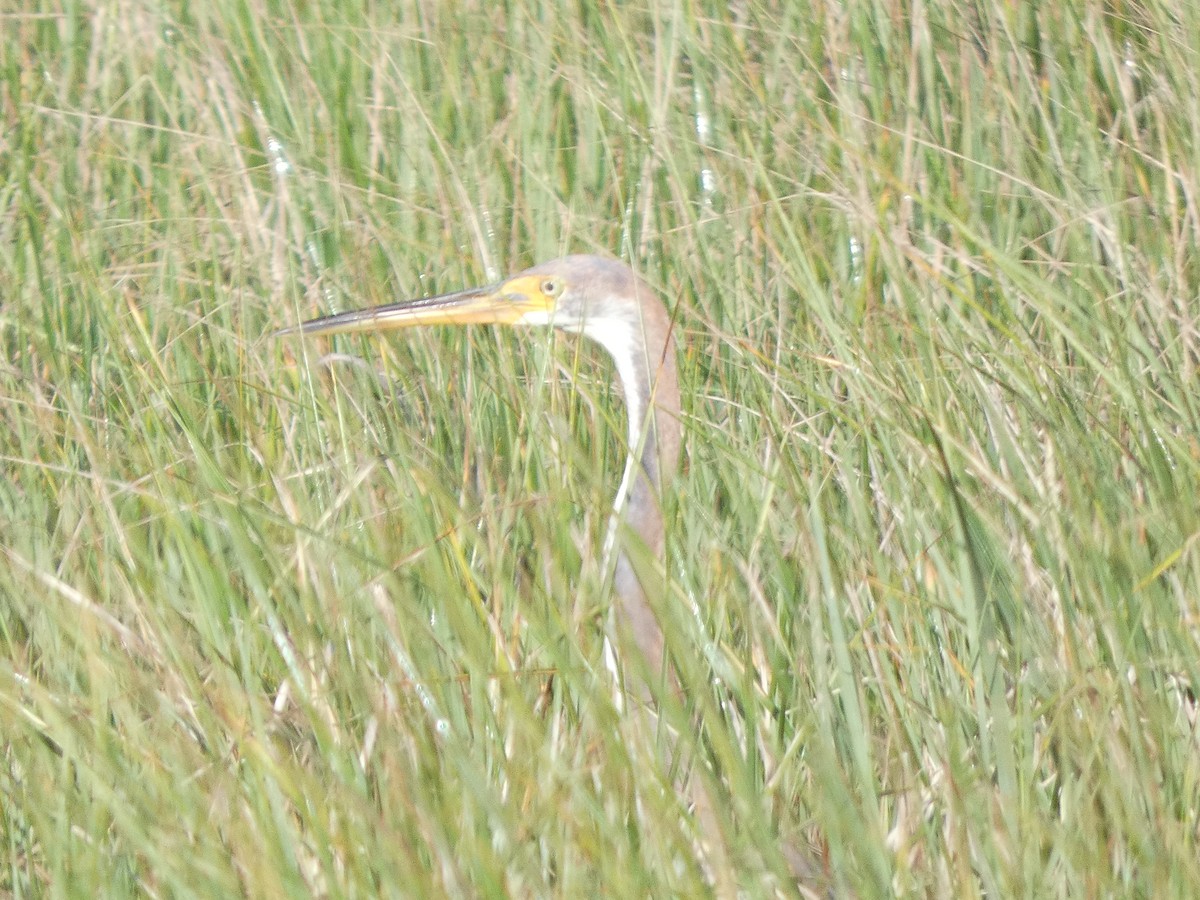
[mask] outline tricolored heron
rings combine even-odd
[[[605,555],[617,551],[614,586],[617,600],[617,628],[628,630],[641,651],[652,678],[661,673],[664,653],[663,635],[629,553],[631,539],[643,544],[632,548],[634,556],[661,556],[665,536],[660,494],[678,466],[682,432],[672,322],[655,292],[624,263],[595,256],[574,254],[529,268],[498,284],[327,316],[279,332],[312,335],[378,331],[424,325],[492,323],[555,327],[567,332],[578,333],[599,343],[613,357],[626,402],[628,456],[605,545]]]
[[[537,265],[494,285],[323,317],[277,333],[313,335],[373,332],[424,325],[491,323],[554,327],[596,340],[613,358],[625,397],[628,455],[605,544],[605,557],[616,551],[615,581],[617,628],[627,630],[639,647],[652,679],[663,673],[664,635],[646,595],[662,589],[663,579],[643,582],[634,566],[633,557],[662,556],[664,537],[661,495],[678,466],[681,444],[680,401],[671,318],[653,290],[625,264],[596,256],[574,255]],[[701,780],[693,783],[692,796],[698,823],[711,840],[721,840],[715,809]],[[814,878],[811,861],[788,847],[789,863],[804,882]],[[669,739],[665,745],[667,768],[671,769],[676,743]]]

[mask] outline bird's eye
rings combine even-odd
[[[558,296],[562,290],[562,286],[561,282],[553,278],[547,278],[542,282],[540,287],[541,291],[545,296],[553,298]]]

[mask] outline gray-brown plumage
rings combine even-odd
[[[614,582],[617,604],[616,627],[627,630],[640,649],[653,676],[662,670],[664,655],[663,634],[646,593],[658,593],[665,582],[657,577],[640,579],[632,558],[661,558],[664,547],[664,526],[660,498],[678,465],[681,444],[680,403],[671,319],[653,290],[625,264],[596,256],[572,255],[532,267],[499,284],[319,318],[280,332],[312,335],[375,331],[432,324],[498,323],[516,325],[548,325],[592,339],[602,345],[615,361],[626,404],[628,457],[605,544],[605,562],[616,554]]]
[[[614,565],[617,628],[631,635],[640,650],[652,680],[664,673],[665,651],[662,630],[653,609],[667,584],[660,568],[634,565],[634,559],[660,560],[665,546],[661,498],[678,466],[681,444],[680,399],[671,318],[653,290],[624,263],[593,256],[575,255],[534,266],[499,284],[319,318],[282,332],[312,335],[375,331],[433,324],[494,323],[553,327],[583,335],[601,344],[615,362],[626,405],[628,457],[604,546],[604,561]],[[693,779],[689,791],[701,833],[702,855],[719,893],[733,893],[735,879],[726,858],[720,818],[700,779]],[[820,868],[808,853],[787,846],[786,851],[801,890],[822,882]],[[665,771],[676,771],[680,744],[668,735],[661,746]],[[656,730],[652,708],[635,717],[651,741]],[[646,700],[648,684],[640,681],[632,687]]]

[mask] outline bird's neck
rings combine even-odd
[[[624,395],[627,420],[627,443],[628,457],[623,478],[614,503],[616,517],[627,521],[653,554],[662,551],[661,491],[676,469],[680,450],[679,427],[680,400],[675,359],[676,347],[665,311],[660,307],[639,321],[623,319],[591,324],[585,333],[603,345],[615,361]]]
[[[632,361],[618,362],[619,368],[633,370],[621,372],[626,404],[628,456],[623,477],[614,505],[614,523],[626,521],[651,554],[656,556],[662,553],[664,533],[661,504],[662,489],[675,472],[679,451],[679,442],[674,436],[678,430],[679,398],[674,357],[674,342],[667,334],[652,358],[648,347],[638,348]]]
[[[645,563],[661,557],[664,547],[664,528],[661,501],[663,490],[677,468],[680,451],[680,399],[675,358],[676,348],[666,310],[657,304],[643,308],[640,320],[619,320],[588,329],[586,333],[605,347],[615,361],[624,394],[627,418],[628,459],[616,498],[605,545],[604,559],[607,565],[615,565],[614,586],[620,612],[618,619],[626,624],[641,649],[652,672],[663,664],[662,634],[646,596],[661,594],[662,579],[651,575]]]

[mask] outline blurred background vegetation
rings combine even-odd
[[[745,897],[794,894],[781,847],[808,844],[837,893],[955,897],[1191,897],[1199,880],[1197,445],[1200,6],[1163,0],[742,2],[344,2],[39,0],[0,10],[0,449],[0,894],[7,896],[688,896],[735,886]],[[607,603],[596,552],[623,461],[620,399],[596,348],[549,333],[480,328],[308,343],[266,337],[301,318],[486,282],[568,251],[620,256],[660,290],[676,316],[685,403],[685,464],[669,500],[670,633],[690,687],[672,721],[694,739],[697,774],[717,797],[726,872],[698,866],[689,811],[656,758],[631,744],[603,676],[599,622]]]

